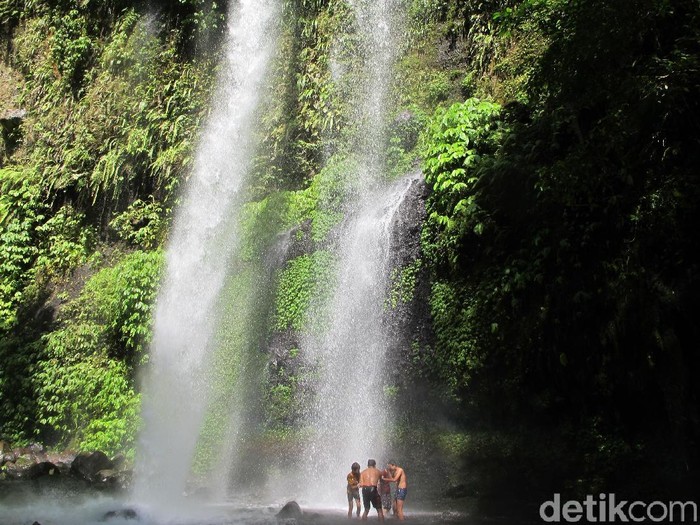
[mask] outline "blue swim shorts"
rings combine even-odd
[[[396,490],[395,499],[398,500],[402,500],[402,501],[406,499],[407,492],[407,488],[399,488]]]

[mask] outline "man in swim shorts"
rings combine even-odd
[[[403,507],[407,492],[407,484],[406,475],[404,469],[398,466],[392,461],[388,461],[388,469],[391,473],[391,477],[383,477],[383,481],[393,482],[397,482],[397,488],[395,496],[395,502],[396,506],[395,510],[397,518],[402,521],[404,520]]]
[[[369,459],[367,468],[360,473],[360,481],[359,485],[361,488],[364,508],[364,512],[362,516],[362,520],[366,520],[370,509],[370,505],[374,507],[377,511],[378,515],[380,521],[384,521],[384,516],[381,502],[381,498],[377,488],[381,475],[381,471],[376,468],[376,461],[373,459]]]

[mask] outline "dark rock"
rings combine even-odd
[[[4,143],[5,153],[9,156],[18,146],[21,140],[21,125],[26,113],[26,111],[19,109],[12,109],[1,112],[0,115],[0,138]]]
[[[124,467],[126,463],[126,457],[122,454],[118,454],[112,458],[113,465],[113,469],[118,470],[123,470]]]
[[[136,520],[136,521],[140,520],[139,516],[135,510],[130,508],[123,509],[110,511],[104,514],[101,521],[108,521],[114,519]]]
[[[104,469],[97,472],[95,476],[95,480],[94,481],[102,483],[115,483],[116,481],[118,472],[112,469]]]
[[[6,479],[15,480],[25,479],[32,480],[48,476],[60,475],[60,470],[56,465],[48,461],[38,461],[34,456],[28,455],[16,457],[16,461],[5,463],[4,470]]]
[[[43,461],[34,464],[28,467],[25,472],[23,477],[27,479],[35,479],[47,476],[55,476],[60,475],[60,471],[58,467],[52,463],[47,461]]]
[[[70,473],[80,479],[91,482],[99,482],[98,472],[106,470],[112,470],[114,465],[111,459],[107,457],[104,453],[97,451],[89,453],[84,452],[77,455],[71,464]]]
[[[10,444],[3,440],[0,440],[0,454],[4,454],[10,452],[11,450]]]
[[[300,507],[296,501],[290,501],[285,504],[276,516],[278,520],[300,520],[303,515],[302,511]]]

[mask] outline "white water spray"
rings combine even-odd
[[[308,423],[313,432],[305,450],[307,477],[313,480],[304,494],[305,501],[315,504],[335,504],[343,493],[345,476],[355,460],[365,467],[369,458],[387,461],[388,431],[393,420],[390,401],[385,390],[388,380],[387,350],[389,346],[384,307],[391,266],[391,239],[397,225],[399,208],[418,176],[405,178],[387,187],[385,182],[386,125],[393,67],[397,56],[401,0],[353,0],[366,65],[366,69],[354,118],[358,121],[360,132],[356,141],[359,166],[356,176],[357,189],[347,207],[348,219],[339,234],[338,260],[339,264],[338,283],[329,307],[329,326],[324,338],[307,337],[303,344],[308,360],[317,368],[316,398]]]
[[[225,279],[228,265],[237,247],[235,207],[248,170],[252,153],[251,137],[262,84],[276,42],[272,28],[278,8],[276,0],[239,0],[231,3],[228,31],[218,91],[211,116],[201,138],[194,169],[172,229],[168,247],[166,275],[157,301],[150,361],[144,387],[142,415],[144,427],[140,436],[137,463],[139,467],[132,495],[136,501],[155,508],[172,509],[185,490],[209,389],[208,365],[216,319],[215,306]]]
[[[317,386],[316,401],[311,423],[314,435],[306,450],[311,491],[303,495],[308,502],[330,504],[337,503],[342,492],[344,479],[353,462],[358,461],[365,468],[368,459],[387,460],[388,431],[393,420],[390,400],[387,393],[389,365],[387,361],[388,335],[384,321],[384,310],[392,259],[391,240],[399,222],[399,209],[410,189],[420,179],[418,175],[401,179],[372,198],[365,199],[363,207],[345,228],[339,253],[341,264],[339,280],[330,308],[331,316],[329,328],[324,338],[305,342],[308,359],[319,367],[320,379]]]

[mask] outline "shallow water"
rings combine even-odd
[[[179,511],[170,516],[152,513],[148,508],[132,507],[119,500],[107,497],[101,497],[92,499],[79,501],[67,499],[56,502],[43,501],[32,505],[12,505],[0,507],[0,525],[30,525],[35,522],[45,525],[125,525],[279,525],[276,516],[282,506],[254,506],[243,508],[226,504],[211,505]],[[418,525],[438,524],[477,523],[458,513],[452,512],[445,513],[406,511],[406,517],[411,523]],[[302,523],[315,524],[337,524],[361,521],[356,518],[347,520],[346,511],[339,509],[305,509]],[[111,511],[118,511],[126,508],[135,510],[139,518],[130,518],[122,516],[106,518],[106,514]],[[372,511],[366,523],[378,522],[376,512]],[[387,518],[387,522],[393,522],[393,518]]]
[[[211,503],[201,503],[188,498],[183,499],[179,506],[159,509],[133,504],[124,496],[110,494],[88,489],[77,484],[70,486],[63,484],[0,483],[0,525],[31,525],[35,522],[45,525],[261,525],[275,525],[279,523],[276,517],[284,502],[275,502],[267,505],[257,502],[247,504],[227,502]],[[302,505],[303,519],[299,524],[337,524],[361,521],[356,518],[348,520],[346,514],[347,508],[340,502],[336,507],[320,506],[316,507]],[[468,524],[477,525],[477,521],[469,519],[464,513],[444,511],[420,511],[407,507],[406,516],[410,523],[418,525],[441,524]],[[138,518],[121,515],[106,517],[107,513],[114,512],[120,513],[126,510],[134,510]],[[372,510],[367,523],[378,522],[376,511]],[[393,518],[388,518],[386,522],[393,522]]]

